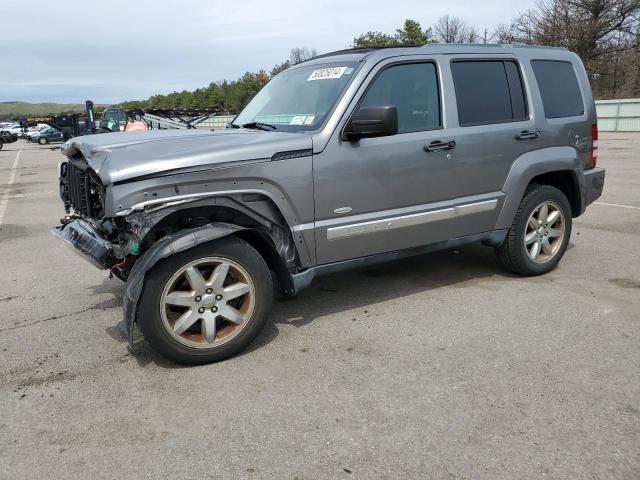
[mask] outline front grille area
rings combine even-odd
[[[86,218],[99,218],[103,216],[103,186],[93,179],[89,168],[84,159],[69,159],[65,172],[64,195],[67,211],[72,207],[76,214]]]

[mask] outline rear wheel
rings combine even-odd
[[[264,327],[273,299],[273,286],[270,271],[261,255],[250,245],[239,238],[227,237],[174,255],[160,262],[148,273],[138,310],[138,324],[149,343],[164,356],[179,363],[198,364],[213,362],[225,359],[243,350]]]
[[[501,263],[508,269],[516,273],[530,276],[543,274],[553,269],[563,256],[569,241],[572,225],[571,209],[568,201],[564,193],[555,187],[543,185],[530,187],[521,203],[505,241],[496,251]]]
[[[39,144],[42,145],[46,145],[48,143],[48,139],[46,138],[39,138],[38,141]]]

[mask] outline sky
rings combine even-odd
[[[449,0],[445,2],[429,0],[368,0],[261,1],[247,0],[128,0],[61,0],[57,2],[32,0],[4,2],[0,24],[0,101],[82,103],[89,98],[98,103],[114,103],[126,100],[144,99],[154,94],[193,89],[224,79],[234,80],[247,71],[267,70],[287,59],[292,47],[314,48],[323,53],[350,47],[354,37],[371,30],[392,33],[409,18],[419,21],[423,27],[428,27],[444,14],[457,16],[483,30],[502,22],[507,23],[518,13],[532,6],[536,0]]]

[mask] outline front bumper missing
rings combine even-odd
[[[109,269],[116,261],[114,255],[112,244],[88,222],[80,219],[74,219],[58,227],[52,229],[53,235],[63,242],[65,246],[71,247],[73,251],[98,268],[103,269]]]

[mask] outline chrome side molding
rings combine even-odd
[[[440,221],[462,216],[495,210],[499,199],[492,199],[490,200],[482,201],[435,210],[424,212],[387,218],[385,219],[364,222],[328,228],[327,231],[327,239],[331,241],[397,229]]]

